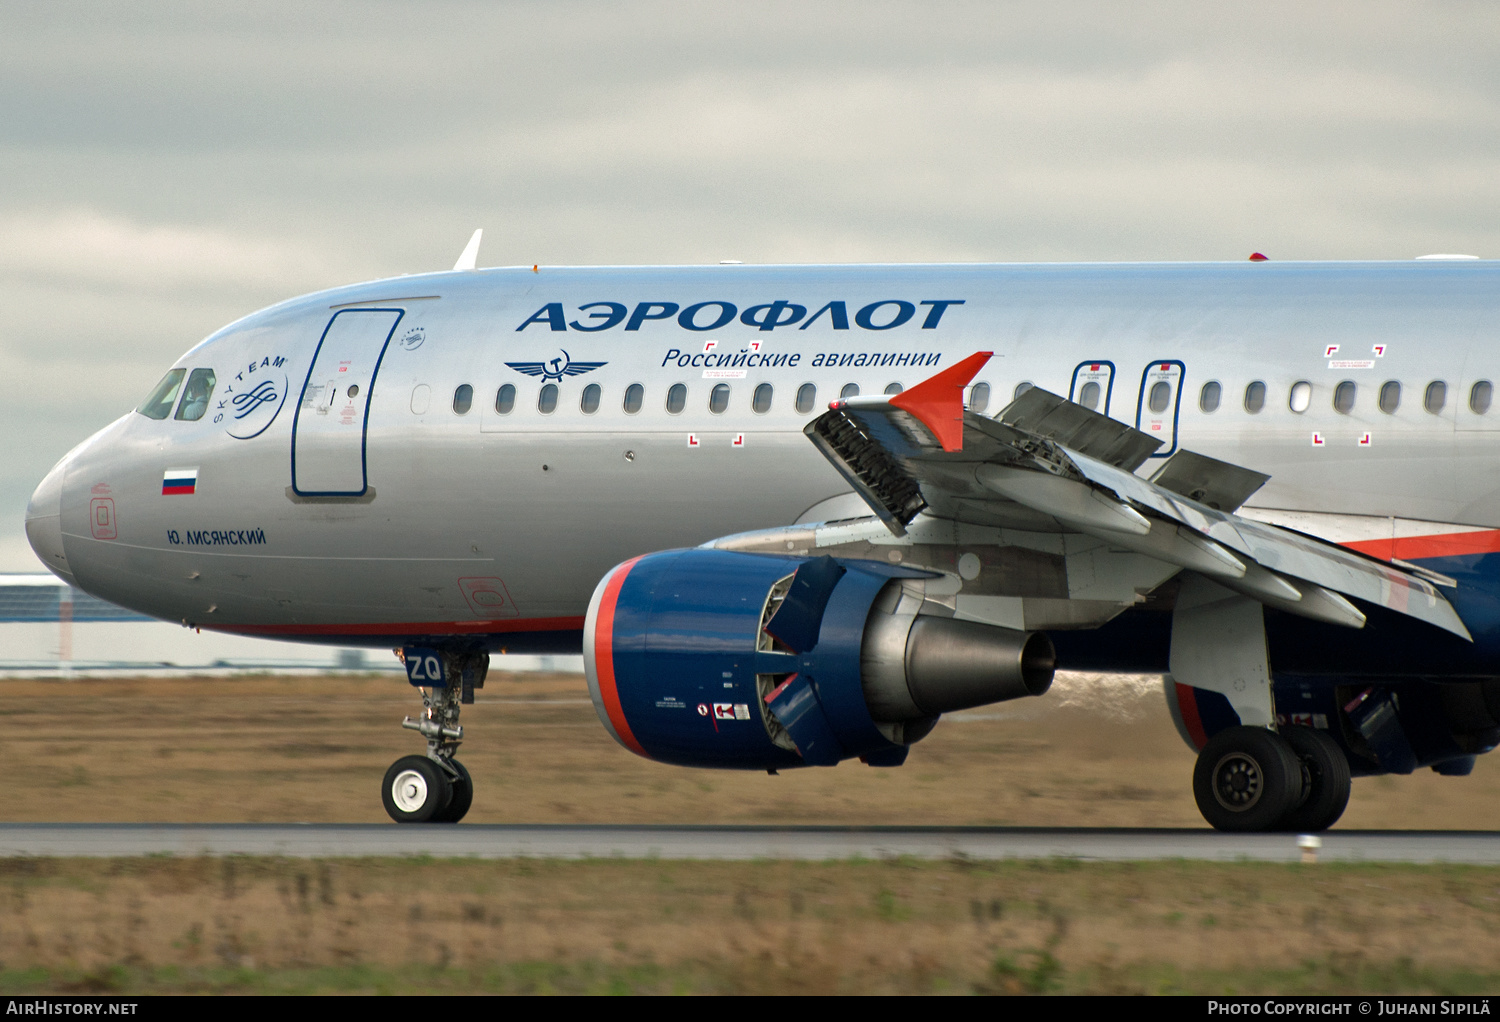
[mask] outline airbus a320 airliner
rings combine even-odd
[[[1192,782],[1199,810],[1218,829],[1318,831],[1341,816],[1353,777],[1425,769],[1462,777],[1500,738],[1500,264],[1482,261],[1071,265],[767,266],[473,269],[472,242],[458,269],[354,285],[287,301],[228,325],[182,355],[142,404],[72,450],[35,489],[25,520],[31,545],[56,575],[95,596],[187,626],[306,642],[396,648],[424,705],[405,725],[427,738],[427,753],[400,758],[382,780],[383,804],[397,822],[458,821],[472,804],[473,780],[458,759],[461,710],[483,683],[491,653],[581,652],[600,722],[630,752],[679,765],[768,771],[846,762],[896,768],[947,712],[1046,692],[1056,668],[1164,674],[1166,709],[1198,756]]]

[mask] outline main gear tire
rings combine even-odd
[[[425,756],[411,755],[397,760],[386,772],[382,789],[383,803],[389,815],[396,823],[415,823],[434,822],[448,807],[453,795],[453,788],[446,774],[437,763]]]
[[[1306,798],[1287,812],[1277,829],[1306,833],[1325,830],[1338,820],[1347,807],[1351,791],[1351,773],[1347,758],[1332,737],[1323,732],[1304,726],[1294,725],[1282,728],[1280,734],[1301,761],[1307,782]]]
[[[432,822],[445,823],[457,823],[466,815],[472,804],[474,792],[472,778],[462,763],[455,759],[449,761],[459,775],[457,778],[448,777],[452,793],[448,806],[432,818]]]
[[[1289,744],[1272,731],[1259,727],[1236,726],[1217,733],[1199,753],[1193,776],[1193,792],[1202,816],[1215,829],[1234,832],[1273,831],[1298,803],[1303,792],[1302,763]]]

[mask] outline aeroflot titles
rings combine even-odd
[[[665,366],[675,360],[679,368],[700,367],[795,367],[799,365],[803,353],[759,353],[742,349],[737,352],[708,352],[688,354],[674,348],[668,350],[661,365]],[[819,353],[814,356],[810,367],[937,366],[943,353],[900,352],[896,353],[871,352],[867,353]]]
[[[805,330],[825,317],[833,330],[850,330],[850,317],[846,301],[829,301],[809,317],[807,306],[780,299],[741,310],[733,303],[725,301],[703,301],[684,307],[674,302],[639,302],[632,311],[625,303],[603,301],[587,303],[577,308],[587,316],[568,321],[562,303],[548,303],[517,327],[519,333],[535,323],[557,332],[575,331],[596,332],[611,329],[624,322],[626,331],[639,331],[644,323],[675,318],[681,328],[698,332],[716,330],[736,321],[764,332],[799,324],[798,330]],[[964,300],[922,300],[918,302],[891,299],[871,302],[856,310],[852,318],[855,325],[864,330],[881,331],[898,328],[912,320],[921,306],[925,309],[920,329],[936,329],[948,307],[966,304]]]

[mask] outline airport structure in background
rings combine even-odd
[[[130,611],[87,594],[48,574],[0,574],[0,635],[5,639],[0,654],[0,676],[53,676],[111,674],[296,671],[400,672],[402,666],[392,653],[381,650],[317,646],[195,630]],[[495,656],[491,666],[496,670],[582,672],[580,656]]]

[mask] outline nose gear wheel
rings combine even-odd
[[[420,685],[424,711],[419,718],[406,717],[401,726],[418,732],[427,740],[427,754],[401,757],[386,772],[382,787],[382,800],[388,814],[396,823],[458,823],[472,806],[474,787],[470,773],[454,756],[465,734],[459,720],[462,705],[474,702],[473,690],[482,687],[488,664],[488,653],[443,653],[445,686]]]
[[[411,755],[398,760],[387,770],[382,790],[385,808],[394,820],[401,823],[437,822],[438,818],[448,807],[452,798],[453,790],[446,773],[434,762],[425,756]]]

